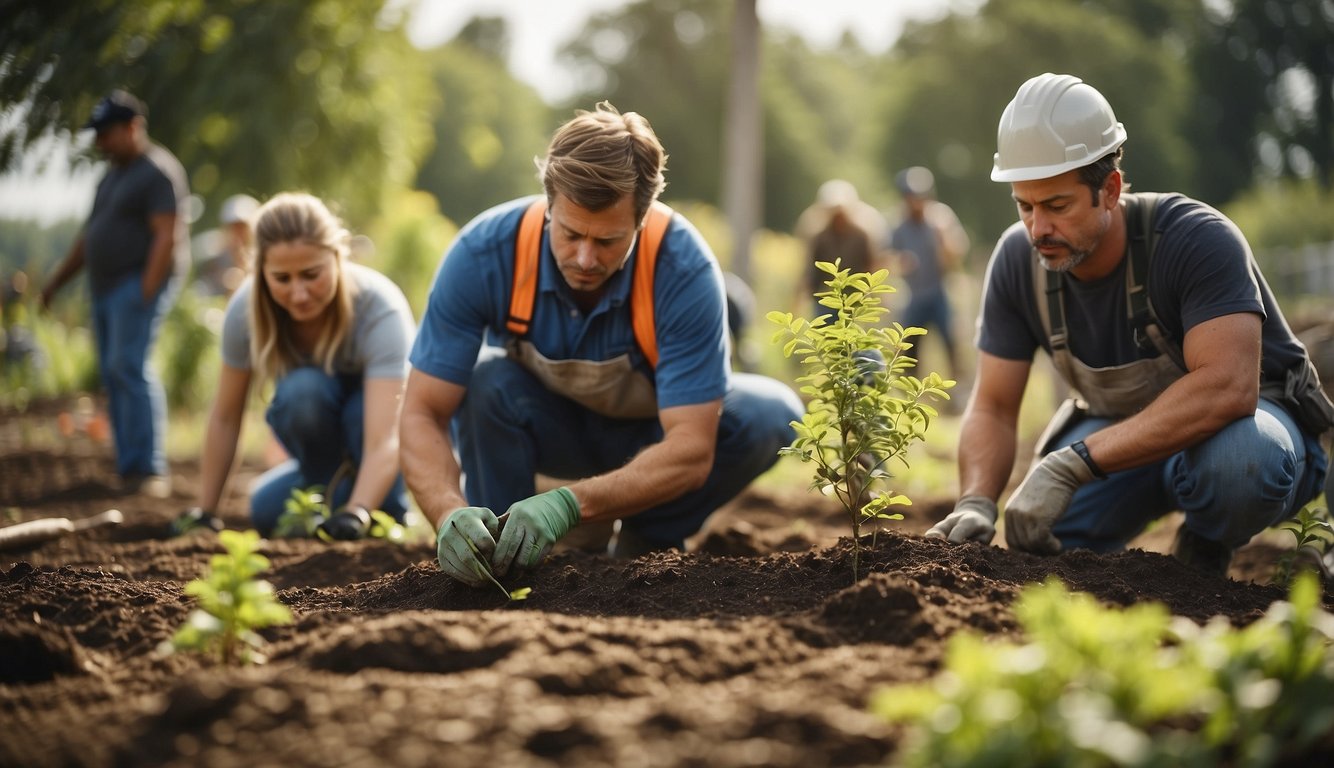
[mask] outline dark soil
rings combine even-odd
[[[1267,541],[1252,543],[1235,559],[1230,580],[1196,573],[1163,554],[1174,528],[1171,520],[1136,542],[1146,548],[1106,557],[1078,551],[1046,558],[975,545],[951,545],[919,535],[953,506],[951,500],[922,501],[904,511],[909,517],[864,542],[862,579],[853,584],[845,521],[825,500],[802,493],[749,493],[717,514],[687,553],[664,553],[623,562],[574,548],[557,553],[539,570],[507,587],[532,586],[528,600],[507,604],[500,591],[463,588],[437,571],[433,543],[271,541],[264,547],[273,567],[266,575],[296,617],[294,625],[266,630],[268,665],[231,669],[194,655],[158,652],[193,607],[182,586],[205,570],[217,547],[211,534],[167,540],[163,527],[193,496],[198,466],[177,463],[175,498],[163,501],[118,496],[109,485],[109,449],[77,435],[57,450],[16,449],[19,422],[51,417],[39,409],[24,416],[0,413],[0,502],[10,523],[49,517],[85,517],[115,506],[127,515],[123,526],[80,532],[24,550],[0,552],[0,766],[382,766],[487,765],[838,766],[891,763],[899,732],[866,712],[867,699],[885,684],[923,680],[939,670],[947,638],[960,631],[1017,638],[1011,602],[1021,586],[1054,575],[1114,606],[1154,600],[1197,622],[1218,614],[1244,626],[1284,594],[1267,582],[1282,548]],[[230,497],[224,515],[232,527],[245,527],[240,496]],[[258,468],[249,466],[232,486],[241,489]]]

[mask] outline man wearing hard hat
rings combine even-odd
[[[1172,549],[1177,558],[1202,570],[1225,575],[1233,551],[1258,532],[1288,518],[1319,493],[1327,470],[1327,456],[1317,438],[1334,424],[1334,407],[1322,392],[1305,349],[1293,336],[1239,229],[1218,211],[1178,194],[1132,194],[1120,168],[1127,134],[1102,94],[1076,77],[1046,73],[1025,81],[1001,116],[992,180],[1008,183],[1020,218],[999,240],[987,270],[977,337],[979,356],[975,388],[964,414],[958,453],[961,497],[953,512],[926,534],[951,540],[989,542],[995,534],[999,500],[1015,462],[1017,418],[1035,350],[1043,348],[1076,396],[1062,405],[1040,439],[1029,471],[1005,504],[1005,538],[1009,547],[1048,555],[1064,549],[1119,550],[1153,520],[1178,509],[1185,515]]]

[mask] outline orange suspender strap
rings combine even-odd
[[[656,367],[658,356],[656,338],[653,293],[656,259],[661,243],[672,217],[672,208],[656,201],[650,208],[640,233],[630,298],[633,330],[637,343],[651,367]],[[535,298],[541,239],[546,207],[545,199],[538,199],[524,212],[516,239],[515,268],[507,328],[516,335],[525,335],[530,326]]]
[[[656,260],[661,243],[672,217],[672,209],[664,204],[655,201],[648,212],[639,236],[639,243],[631,295],[632,324],[637,343],[651,367],[656,368],[658,360],[654,307],[654,283]]]
[[[521,220],[517,235],[515,251],[515,269],[512,286],[510,307],[507,320],[507,328],[518,336],[526,335],[529,328],[535,299],[541,241],[546,208],[545,198],[538,198],[526,210]]]

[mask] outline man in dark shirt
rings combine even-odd
[[[146,110],[141,100],[119,89],[99,101],[85,127],[96,131],[96,145],[112,165],[97,187],[91,214],[68,254],[40,293],[44,308],[65,283],[86,266],[92,297],[93,325],[101,379],[107,395],[116,455],[116,466],[124,490],[163,498],[171,492],[164,447],[166,420],[165,392],[149,361],[162,317],[169,309],[189,262],[186,174],[177,159],[166,149],[148,140]]]
[[[1039,440],[1032,466],[1006,504],[1005,531],[1008,546],[1043,554],[1076,547],[1117,551],[1155,519],[1177,509],[1185,514],[1172,554],[1199,569],[1225,574],[1233,551],[1263,529],[1287,519],[1320,492],[1328,459],[1318,439],[1334,415],[1304,348],[1292,334],[1239,229],[1218,211],[1180,195],[1130,194],[1120,166],[1126,131],[1100,93],[1073,76],[1046,73],[1025,82],[1001,118],[992,180],[1008,183],[1021,219],[999,239],[988,268],[978,329],[979,362],[975,389],[964,415],[958,453],[961,497],[953,512],[927,536],[987,542],[994,536],[998,500],[1015,461],[1017,418],[1035,351],[1042,347],[1078,398],[1062,407]]]

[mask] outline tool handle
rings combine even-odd
[[[26,522],[0,529],[0,549],[21,548],[37,543],[62,537],[75,530],[74,523],[66,518],[52,518]]]

